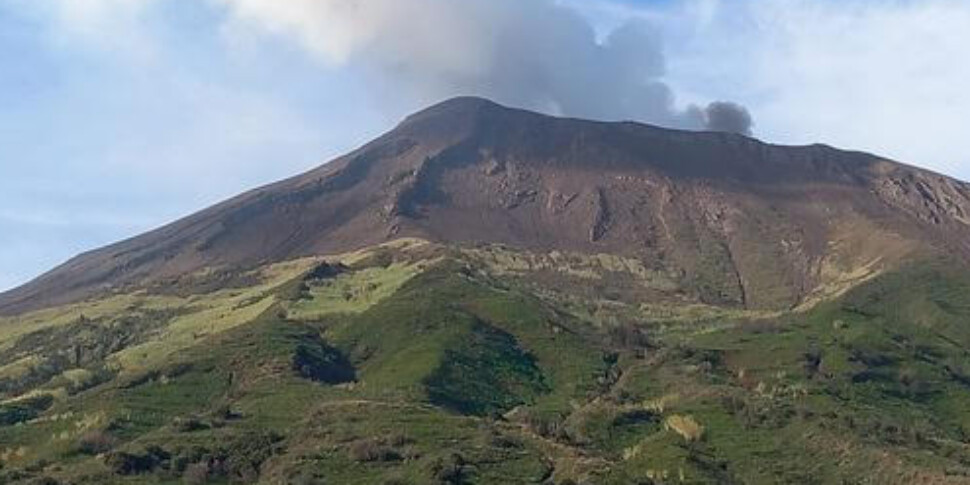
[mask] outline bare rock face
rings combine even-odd
[[[794,307],[861,271],[896,264],[915,252],[944,251],[964,257],[970,253],[970,185],[866,154],[820,146],[788,147],[770,145],[735,134],[682,132],[633,123],[604,123],[555,118],[503,107],[479,98],[456,98],[411,116],[391,131],[359,149],[300,176],[256,189],[152,232],[77,257],[28,284],[0,296],[0,313],[14,313],[72,301],[121,287],[139,286],[206,267],[242,268],[307,255],[341,252],[409,235],[452,244],[499,243],[531,250],[621,254],[680,276],[682,290],[696,300],[716,304],[775,309]]]
[[[970,227],[970,185],[936,174],[911,170],[902,170],[897,167],[891,167],[884,175],[876,180],[875,187],[876,192],[884,201],[910,214],[924,222],[935,225],[948,224],[960,224]]]

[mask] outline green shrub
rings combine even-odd
[[[24,399],[0,405],[0,426],[7,426],[28,421],[36,418],[53,404],[53,396],[47,394]]]

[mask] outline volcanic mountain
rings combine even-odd
[[[751,483],[970,483],[970,185],[872,155],[820,146],[780,147],[735,134],[684,132],[631,123],[605,123],[551,117],[500,106],[482,99],[460,97],[422,111],[360,149],[294,178],[256,189],[152,232],[80,256],[0,298],[0,483],[590,484]]]
[[[501,106],[483,99],[466,97],[449,100],[411,116],[393,130],[353,152],[296,177],[256,189],[152,232],[79,256],[22,287],[0,295],[0,313],[11,314],[150,284],[205,268],[249,268],[304,256],[342,252],[404,237],[462,245],[498,243],[524,249],[605,253],[637,258],[648,267],[674,275],[679,291],[705,303],[767,309],[793,308],[898,262],[915,251],[939,251],[965,258],[970,254],[970,185],[943,176],[864,153],[843,151],[820,145],[794,147],[770,145],[740,135],[669,130],[631,122],[607,123],[551,117]]]

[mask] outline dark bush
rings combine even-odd
[[[812,348],[803,354],[804,362],[804,367],[806,375],[809,379],[813,378],[820,372],[822,361],[822,351],[816,348]]]
[[[78,452],[89,455],[97,455],[109,451],[116,446],[118,439],[114,436],[107,432],[102,430],[94,430],[84,433],[78,440]]]
[[[171,454],[162,448],[156,445],[150,445],[144,449],[144,451],[139,453],[125,452],[114,452],[110,453],[105,456],[105,463],[115,474],[122,475],[135,475],[149,473],[158,468],[166,468],[170,465]]]
[[[191,363],[178,363],[169,366],[163,370],[162,375],[167,378],[172,379],[177,378],[190,372],[195,368]]]
[[[210,414],[214,420],[215,419],[225,421],[230,421],[239,419],[243,416],[238,412],[233,410],[229,404],[222,404],[224,405],[217,406]]]
[[[355,377],[355,370],[346,357],[338,350],[328,345],[317,336],[316,336],[298,344],[294,353],[292,361],[292,368],[302,377],[315,381],[330,384],[336,384],[353,381]]]
[[[154,457],[147,455],[135,454],[124,452],[115,452],[108,455],[105,459],[105,465],[114,473],[120,475],[132,475],[146,473],[153,471],[158,464]]]
[[[48,409],[53,403],[53,397],[48,394],[42,395],[0,405],[0,426],[7,425],[13,425],[19,423],[28,421],[37,417],[44,411]]]
[[[634,324],[622,324],[610,328],[608,332],[610,342],[613,346],[626,349],[641,349],[652,347],[652,342],[645,330]]]
[[[468,483],[470,476],[470,468],[462,455],[455,453],[448,457],[435,460],[431,467],[432,477],[437,483],[455,485]]]
[[[282,436],[271,432],[267,433],[251,433],[238,437],[219,450],[215,458],[213,469],[219,474],[225,475],[232,481],[240,481],[246,483],[251,483],[257,481],[263,463],[281,450]]]
[[[850,361],[861,363],[871,368],[888,366],[897,363],[900,359],[896,356],[877,348],[872,348],[861,346],[854,346],[851,348]]]
[[[385,444],[384,440],[376,439],[365,439],[353,443],[350,447],[349,452],[352,459],[359,462],[383,462],[398,461],[402,459],[402,454],[392,447]]]
[[[318,280],[324,280],[333,278],[348,271],[350,269],[342,263],[338,262],[331,264],[327,262],[322,262],[306,275],[304,279],[305,281]]]
[[[489,442],[490,446],[497,448],[510,449],[520,449],[524,447],[523,443],[517,438],[509,436],[497,434],[497,435],[492,436]]]

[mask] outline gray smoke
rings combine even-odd
[[[610,120],[635,120],[678,128],[723,130],[750,133],[747,111],[734,104],[716,103],[707,109],[677,109],[671,89],[663,81],[665,66],[662,42],[656,28],[644,22],[629,22],[600,39],[588,21],[573,9],[548,0],[264,0],[210,0],[223,4],[238,27],[252,27],[296,39],[327,63],[348,66],[364,73],[386,102],[398,102],[403,105],[426,104],[456,95],[481,95],[499,102],[561,115]]]
[[[723,102],[719,101],[710,103],[704,111],[705,119],[705,129],[712,131],[717,131],[741,134],[751,136],[753,123],[751,116],[746,108],[738,104],[731,102]]]

